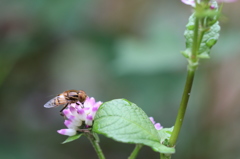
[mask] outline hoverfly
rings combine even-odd
[[[56,107],[62,105],[66,105],[61,109],[60,113],[61,112],[66,108],[68,104],[75,103],[79,105],[78,101],[82,103],[83,104],[87,97],[87,94],[82,90],[69,90],[67,91],[62,92],[64,93],[59,94],[55,97],[47,102],[44,106],[46,108],[51,108]]]

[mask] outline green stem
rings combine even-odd
[[[160,159],[171,159],[171,155],[167,155],[162,153],[160,153]]]
[[[175,145],[181,129],[183,121],[187,106],[190,95],[193,82],[194,78],[195,71],[198,65],[198,58],[197,56],[200,43],[203,35],[200,35],[199,34],[199,19],[197,16],[195,20],[194,33],[193,40],[192,51],[191,56],[189,60],[187,77],[184,90],[182,97],[182,98],[178,112],[178,114],[175,122],[174,129],[171,136],[169,140],[169,146],[171,147],[175,146]],[[199,35],[200,36],[200,40],[199,37]]]
[[[140,144],[136,144],[136,145],[133,151],[129,157],[127,158],[130,159],[135,159],[137,156],[139,151],[142,147],[144,145]]]
[[[180,130],[182,125],[183,121],[187,106],[190,95],[193,82],[194,78],[195,71],[191,70],[188,70],[187,79],[185,85],[184,91],[182,97],[182,98],[178,112],[178,113],[174,127],[174,129],[170,138],[169,142],[169,146],[171,147],[175,146]]]
[[[104,155],[97,140],[96,140],[92,134],[88,133],[86,134],[88,138],[91,142],[99,158],[100,159],[105,159]]]
[[[198,34],[199,28],[199,18],[196,17],[195,21],[194,34],[193,41],[192,50],[192,54],[191,59],[192,63],[196,63],[198,60],[197,56],[199,41],[198,36],[199,38],[199,32]]]

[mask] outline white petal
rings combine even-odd
[[[58,133],[63,135],[72,136],[76,134],[76,130],[74,129],[62,129],[57,131]]]

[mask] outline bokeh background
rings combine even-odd
[[[63,91],[71,89],[82,89],[97,100],[106,101],[118,98],[125,98],[137,104],[150,116],[152,116],[165,127],[170,127],[174,124],[186,77],[186,61],[180,53],[185,47],[185,42],[183,34],[188,17],[191,13],[191,7],[184,5],[180,1],[152,0],[148,1],[142,0],[57,0],[0,0],[0,127],[0,159],[50,159],[54,158],[63,159],[96,159],[97,157],[90,143],[84,137],[71,143],[62,145],[61,143],[66,137],[56,133],[56,130],[64,128],[63,120],[59,113],[60,108],[46,109],[43,106],[47,101]],[[240,39],[239,2],[224,5],[221,21],[221,35],[217,45],[212,49],[211,60],[202,60],[196,75],[188,109],[180,136],[177,143],[177,152],[172,159],[208,159],[212,158],[225,159],[239,159],[240,135],[240,97],[240,53]],[[100,135],[102,149],[108,159],[126,159],[133,149],[134,145],[116,142]],[[159,154],[144,146],[139,155],[138,159],[151,158],[159,158]]]

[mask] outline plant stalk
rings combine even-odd
[[[200,18],[196,17],[195,22],[194,33],[192,49],[191,58],[190,56],[188,67],[187,77],[184,90],[182,97],[182,98],[178,112],[178,114],[175,122],[174,129],[169,140],[169,146],[171,147],[175,146],[175,145],[181,129],[183,121],[187,106],[190,95],[193,82],[196,68],[198,67],[198,58],[197,56],[200,43],[203,35],[200,34],[200,40],[199,37],[199,19]]]
[[[199,18],[196,17],[195,21],[194,32],[193,43],[192,48],[192,52],[191,59],[192,63],[194,63],[198,61],[197,54],[199,47],[198,47],[200,43],[199,40],[200,42],[199,37]]]
[[[160,159],[171,159],[171,155],[167,155],[162,153],[160,153]]]
[[[182,100],[179,108],[178,113],[174,127],[174,129],[171,136],[169,140],[169,146],[171,147],[175,146],[179,133],[180,132],[183,121],[187,106],[190,95],[193,82],[194,78],[195,71],[189,69],[188,71],[187,78],[185,85],[184,91],[182,96]]]
[[[135,159],[137,156],[139,152],[139,150],[144,146],[141,144],[136,144],[136,145],[132,153],[131,154],[128,158],[129,159]]]
[[[102,151],[98,142],[94,137],[92,134],[88,133],[86,135],[92,144],[97,154],[99,159],[105,159],[105,157]]]

